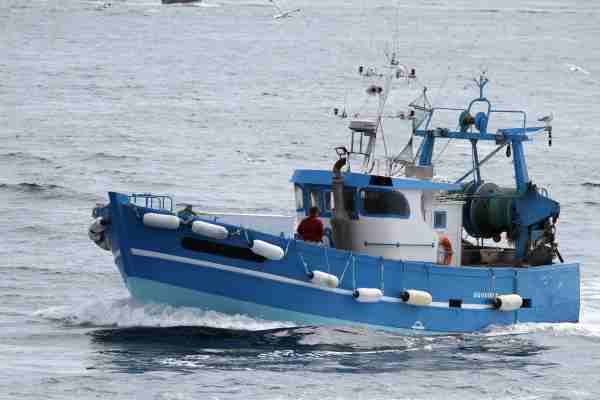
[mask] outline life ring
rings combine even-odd
[[[453,253],[452,245],[450,241],[447,236],[444,235],[439,238],[438,245],[438,263],[445,265],[450,265],[452,261],[452,257]]]

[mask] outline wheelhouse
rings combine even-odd
[[[446,203],[438,201],[438,194],[461,189],[461,185],[424,180],[390,177],[344,172],[344,205],[353,225],[353,251],[394,259],[437,260],[437,245],[440,237],[446,235],[456,250],[460,249],[462,210],[462,203]],[[316,205],[321,211],[321,217],[326,225],[330,227],[335,205],[332,192],[332,172],[321,170],[296,170],[291,180],[294,185],[297,223],[307,215],[310,208]],[[453,264],[457,264],[460,258],[458,253]]]

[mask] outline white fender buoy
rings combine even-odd
[[[311,282],[315,284],[332,288],[336,288],[339,284],[338,278],[334,275],[317,270],[313,270],[313,271],[309,273],[309,278]]]
[[[88,230],[88,236],[96,245],[105,250],[111,250],[110,238],[105,231],[107,227],[102,217],[98,217],[93,221]]]
[[[101,241],[103,237],[103,234],[101,233],[96,233],[91,230],[91,227],[89,231],[88,230],[88,235],[89,239],[95,242]]]
[[[264,241],[260,240],[253,240],[252,246],[250,248],[252,252],[256,254],[264,257],[271,260],[277,261],[283,259],[285,254],[284,250],[280,247]]]
[[[513,311],[521,308],[523,304],[523,300],[521,296],[517,294],[507,294],[505,295],[498,295],[495,299],[494,307],[501,311]]]
[[[94,220],[90,226],[89,231],[94,234],[98,234],[102,232],[106,229],[106,227],[103,223],[103,217],[99,217]]]
[[[358,288],[353,292],[353,296],[357,302],[361,302],[368,303],[372,303],[380,301],[383,296],[382,290],[375,288]]]
[[[410,289],[403,292],[400,296],[400,298],[404,303],[419,306],[426,306],[432,303],[432,298],[431,294],[425,291],[419,290]]]
[[[197,234],[208,237],[221,240],[227,238],[229,234],[228,230],[222,226],[202,221],[194,221],[192,224],[192,231]]]
[[[179,228],[180,220],[177,216],[165,214],[151,213],[147,213],[143,215],[143,224],[148,227],[166,229],[174,230]]]
[[[108,251],[112,250],[111,249],[111,244],[107,236],[104,236],[98,241],[93,242],[102,249]]]

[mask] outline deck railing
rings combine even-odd
[[[129,199],[130,203],[148,208],[159,209],[168,211],[173,213],[173,200],[171,196],[167,195],[147,193],[133,193],[129,195]]]

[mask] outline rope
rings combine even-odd
[[[344,269],[339,280],[340,284],[342,283],[344,276],[350,264],[350,262],[353,258],[353,256],[351,253],[350,256],[349,256]]]
[[[293,239],[290,237],[288,240],[287,244],[284,251],[284,257],[286,257],[288,253],[289,248]]]
[[[323,247],[325,255],[326,264],[327,268],[327,272],[330,273],[330,269],[331,270],[329,261],[328,256],[327,247]]]
[[[384,263],[383,258],[380,258],[380,287],[383,294],[384,291]]]
[[[379,129],[381,134],[383,146],[384,148],[384,157],[388,157],[387,143],[385,137],[384,131],[383,130],[383,126],[382,119],[380,116],[379,121]]]
[[[437,162],[441,157],[446,150],[450,143],[454,139],[450,138],[452,139],[448,139],[445,144],[441,151],[440,151],[433,162],[433,164],[436,164]]]
[[[352,266],[352,270],[353,286],[353,290],[356,290],[356,274],[357,274],[355,270],[356,268],[355,258],[353,256],[352,261],[353,259]]]
[[[310,271],[307,264],[304,259],[301,253],[299,251],[298,253],[299,257],[303,265],[307,276],[311,275],[310,274]]]

